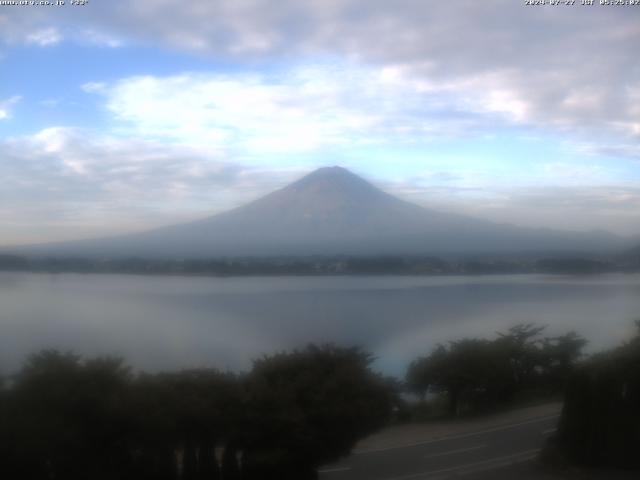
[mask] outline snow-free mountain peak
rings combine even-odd
[[[312,172],[285,188],[286,191],[319,191],[326,194],[342,192],[343,194],[356,195],[378,195],[382,193],[379,189],[375,187],[361,177],[342,167],[338,166],[331,167],[322,167]]]
[[[167,227],[135,235],[24,248],[19,250],[38,254],[113,257],[209,258],[224,256],[293,256],[316,255],[418,255],[503,254],[542,252],[597,252],[616,247],[617,238],[606,235],[523,228],[498,224],[457,214],[434,211],[402,200],[387,193],[346,169],[335,166],[318,169],[285,187],[238,208],[194,222]]]
[[[292,234],[299,228],[328,231],[340,225],[344,230],[354,227],[368,217],[375,216],[385,203],[396,203],[398,200],[379,189],[367,181],[344,168],[335,166],[321,168],[284,187],[249,204],[227,213],[226,215],[238,214],[255,218],[251,221],[258,222],[266,218],[286,229]],[[313,224],[314,220],[322,222],[322,226]]]

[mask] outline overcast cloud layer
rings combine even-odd
[[[0,189],[0,243],[36,241],[141,229],[224,210],[286,183],[318,165],[338,163],[352,168],[407,199],[424,204],[527,225],[585,229],[604,228],[627,234],[640,234],[640,65],[636,58],[640,35],[640,7],[525,7],[522,2],[461,0],[449,2],[354,0],[277,1],[255,0],[176,2],[165,0],[96,2],[81,8],[0,7],[0,69],[12,67],[14,78],[38,75],[38,64],[15,60],[20,55],[38,50],[52,58],[64,54],[69,70],[83,71],[73,58],[91,53],[95,58],[109,58],[123,69],[93,75],[88,67],[82,81],[74,77],[73,94],[40,98],[36,110],[36,91],[13,81],[0,87],[0,172],[6,181]],[[77,118],[78,104],[91,111]],[[153,66],[145,57],[158,54]]]

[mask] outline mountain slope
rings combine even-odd
[[[339,167],[326,167],[315,171],[290,185],[242,207],[195,222],[167,227],[143,233],[119,237],[27,247],[26,251],[35,254],[91,256],[131,256],[185,258],[221,256],[309,255],[358,254],[426,254],[433,255],[469,253],[525,253],[604,251],[619,246],[620,240],[609,234],[559,232],[559,231],[527,229],[480,220],[460,215],[437,212],[406,202],[384,192],[349,171]]]

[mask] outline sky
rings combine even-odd
[[[451,0],[443,3],[420,0],[194,0],[187,2],[160,0],[100,0],[53,2],[0,1],[0,245],[35,243],[137,231],[199,218],[233,208],[278,188],[321,166],[342,165],[391,193],[424,206],[518,225],[576,230],[607,230],[623,235],[640,235],[640,6],[563,5],[526,6],[523,0]]]

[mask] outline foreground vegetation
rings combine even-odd
[[[369,369],[371,357],[357,349],[311,346],[304,350],[257,359],[250,374],[239,376],[206,369],[169,373],[135,375],[119,359],[103,358],[83,360],[75,355],[46,351],[30,357],[18,374],[5,385],[0,398],[0,468],[6,478],[33,479],[136,479],[220,479],[301,480],[317,478],[316,467],[347,454],[358,439],[378,429],[388,421],[392,409],[393,393],[387,382]]]
[[[434,414],[424,406],[437,406],[443,398],[447,400],[446,411],[449,416],[476,414],[523,402],[555,398],[565,401],[557,433],[544,450],[545,459],[560,466],[579,465],[590,467],[606,467],[640,469],[640,340],[640,320],[636,336],[621,347],[583,359],[582,351],[587,342],[574,332],[555,337],[543,337],[544,328],[529,324],[516,326],[492,340],[468,338],[437,346],[430,354],[413,362],[407,371],[407,386],[424,400],[414,410]]]
[[[444,415],[476,414],[534,400],[566,399],[557,435],[546,455],[565,462],[589,465],[640,468],[640,321],[638,337],[617,349],[582,360],[585,340],[574,332],[554,337],[544,336],[544,328],[531,324],[518,325],[490,340],[468,338],[437,346],[430,354],[415,360],[407,370],[406,387],[422,399],[416,406],[402,409],[398,384],[371,371],[372,356],[356,348],[316,347],[256,359],[250,373],[238,375],[207,368],[155,374],[135,373],[118,358],[83,359],[71,353],[44,351],[30,357],[17,374],[0,383],[0,470],[11,479],[126,479],[303,480],[317,478],[317,468],[348,454],[357,441],[388,423],[392,417],[416,420],[416,413],[428,405],[445,403]]]
[[[574,332],[554,337],[543,336],[545,328],[530,324],[521,324],[510,329],[493,340],[468,338],[452,342],[448,345],[439,345],[427,356],[415,360],[409,367],[406,378],[408,388],[426,401],[429,394],[443,396],[447,399],[449,416],[478,413],[507,406],[517,401],[527,401],[552,398],[561,396],[565,382],[582,355],[582,351],[587,341]]]
[[[613,350],[596,355],[578,367],[569,380],[566,390],[564,409],[559,425],[558,434],[548,451],[548,455],[559,457],[562,462],[574,463],[598,467],[640,468],[640,320],[636,337],[627,343]]]

